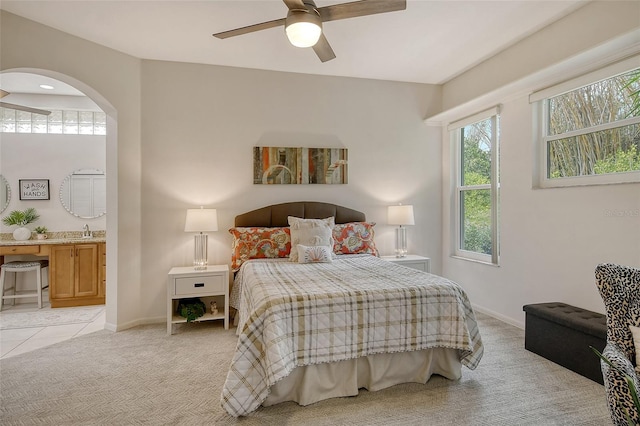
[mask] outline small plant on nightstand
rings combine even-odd
[[[191,322],[204,315],[206,308],[204,303],[198,298],[184,298],[179,301],[177,310],[179,315],[186,318],[187,322]]]

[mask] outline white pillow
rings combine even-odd
[[[332,261],[333,251],[332,246],[313,246],[297,245],[298,257],[298,263],[331,263]]]
[[[291,243],[290,260],[294,262],[298,262],[298,245],[313,246],[326,246],[333,247],[334,241],[332,235],[333,228],[335,223],[333,216],[325,219],[305,219],[289,216],[288,221],[291,233]]]

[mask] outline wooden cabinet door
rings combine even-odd
[[[106,243],[100,243],[99,246],[99,276],[98,281],[99,287],[99,291],[98,295],[102,297],[106,296]]]
[[[75,244],[75,296],[77,297],[98,296],[98,244]]]
[[[52,245],[50,252],[50,275],[49,279],[50,287],[50,300],[69,298],[74,297],[75,291],[75,249],[74,245]]]

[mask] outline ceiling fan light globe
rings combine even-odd
[[[297,47],[302,47],[302,48],[314,46],[318,41],[322,32],[322,21],[318,15],[304,11],[297,11],[289,11],[285,24],[285,32],[291,44]]]
[[[314,46],[317,42],[321,34],[321,28],[312,23],[304,22],[299,22],[291,25],[286,28],[286,33],[288,38],[292,45],[303,48]]]

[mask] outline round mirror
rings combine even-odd
[[[96,218],[106,214],[106,177],[103,171],[95,169],[83,169],[75,171],[66,177],[61,184],[60,193],[60,200],[64,208],[70,213],[77,217],[87,219]]]
[[[7,181],[2,174],[0,177],[0,214],[8,207],[11,197],[11,192],[10,187]]]

